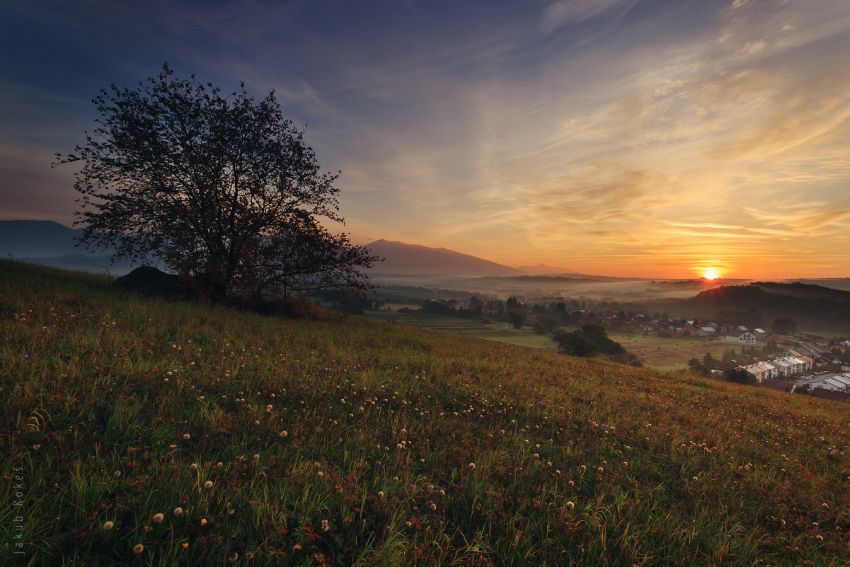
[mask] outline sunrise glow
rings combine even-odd
[[[718,270],[715,268],[709,268],[704,270],[703,274],[703,278],[707,280],[714,280],[718,279],[720,275]]]
[[[227,3],[214,3],[204,25],[191,33],[168,33],[152,41],[148,32],[166,21],[191,21],[195,11],[164,2],[162,11],[92,1],[52,14],[56,21],[45,29],[43,8],[18,1],[4,39],[22,56],[7,57],[0,117],[0,219],[50,219],[70,226],[76,206],[71,168],[44,168],[95,118],[89,100],[107,78],[131,82],[155,72],[163,60],[231,90],[242,81],[257,96],[274,88],[289,118],[306,127],[305,138],[328,172],[340,171],[341,206],[352,241],[363,245],[381,239],[454,250],[513,267],[545,265],[557,272],[661,279],[701,278],[705,269],[717,269],[722,278],[764,279],[842,277],[850,273],[850,73],[850,2],[806,1],[542,0],[538,2],[413,2],[341,3],[329,12],[323,2],[252,4],[250,9],[232,10]],[[112,45],[111,28],[100,21],[120,21],[122,42],[112,58],[88,61],[82,37],[96,45]],[[44,52],[74,53],[74,65],[41,56]],[[374,22],[368,31],[349,24],[354,21]],[[79,31],[55,22],[78,21]],[[63,85],[64,72],[76,79]],[[211,64],[212,51],[224,57]]]

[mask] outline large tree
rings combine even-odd
[[[57,154],[58,163],[81,163],[74,188],[81,194],[77,223],[84,228],[82,243],[91,248],[112,247],[116,256],[141,261],[155,256],[177,273],[193,279],[218,298],[234,295],[258,296],[275,291],[311,291],[333,287],[362,290],[369,284],[362,270],[376,260],[364,247],[352,245],[347,235],[330,233],[325,224],[344,223],[338,209],[338,175],[321,171],[314,151],[304,142],[303,132],[284,116],[273,91],[258,101],[243,86],[228,96],[211,84],[177,77],[167,64],[160,73],[131,89],[115,86],[102,90],[93,102],[99,115],[96,128],[69,155]]]

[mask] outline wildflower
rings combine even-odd
[[[570,501],[569,500],[566,504],[566,506],[569,510],[573,510],[575,506],[574,502]]]
[[[184,433],[182,437],[184,441],[187,441],[191,439],[191,435],[188,433]]]
[[[471,470],[474,470],[476,466],[474,462],[470,462],[468,466]]]
[[[144,546],[140,543],[136,544],[133,548],[133,552],[136,554],[141,554],[144,550]]]
[[[110,521],[106,521],[103,525],[103,530],[108,531],[112,530],[114,526],[114,522]]]
[[[113,476],[117,478],[121,476],[121,474],[122,474],[120,470],[116,470],[115,472],[114,470]]]
[[[279,437],[284,438],[288,436],[288,432],[289,431],[283,430],[279,433]]]
[[[213,483],[211,480],[207,480],[204,484],[204,488],[209,489],[210,489],[213,487]]]
[[[177,507],[173,509],[173,514],[178,517],[183,515],[184,511],[182,507]]]
[[[379,491],[378,493],[378,497],[381,499],[383,499],[385,497],[385,493],[383,491]]]
[[[437,508],[437,506],[434,502],[430,503],[430,507],[432,511],[436,510]]]
[[[198,469],[199,468],[197,463],[193,463],[190,465],[190,469],[193,471],[197,471]]]
[[[184,550],[189,548],[189,543],[187,542],[183,542],[181,545]]]
[[[202,518],[200,521],[200,523],[201,527],[205,527],[208,523],[208,521],[206,518]]]
[[[327,532],[331,529],[330,528],[328,520],[324,519],[321,522],[321,527],[322,531]]]
[[[293,545],[293,551],[296,552],[300,551],[302,548],[301,544],[296,543],[296,544]]]
[[[163,522],[165,517],[163,513],[157,513],[153,515],[152,520],[155,524],[159,524]]]

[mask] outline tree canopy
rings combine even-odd
[[[797,326],[795,322],[791,319],[786,317],[782,317],[775,319],[772,325],[772,329],[775,333],[783,335],[791,335],[796,334],[797,330]]]
[[[235,295],[257,297],[268,293],[307,292],[330,288],[365,289],[369,283],[362,270],[377,260],[364,247],[352,245],[346,233],[333,234],[326,225],[345,223],[338,206],[338,173],[322,172],[314,151],[304,142],[303,133],[285,117],[273,91],[258,101],[241,84],[239,91],[226,95],[210,83],[178,78],[166,63],[159,74],[131,89],[115,86],[102,90],[93,102],[99,115],[96,128],[69,154],[57,154],[57,163],[82,163],[74,182],[81,206],[76,223],[84,228],[81,243],[92,248],[113,247],[116,256],[134,260],[159,259],[177,274],[192,279],[218,299]]]

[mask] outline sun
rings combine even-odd
[[[708,268],[704,270],[703,275],[704,279],[709,280],[715,280],[719,278],[720,274],[718,269],[714,268]]]

